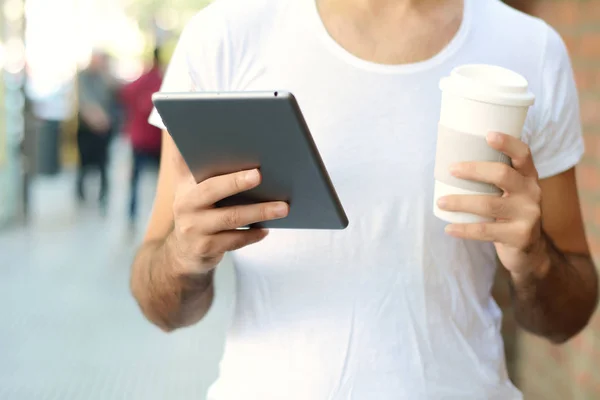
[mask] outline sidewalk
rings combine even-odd
[[[0,400],[61,400],[78,399],[103,400],[204,399],[206,390],[216,377],[218,361],[221,355],[224,330],[231,312],[234,280],[231,265],[220,268],[217,278],[217,299],[207,319],[194,328],[170,335],[164,334],[144,320],[129,292],[128,285],[129,267],[141,236],[154,194],[155,176],[149,172],[142,177],[140,195],[140,224],[137,232],[130,232],[126,216],[128,194],[129,156],[126,144],[117,141],[112,158],[112,185],[108,216],[102,217],[94,201],[80,209],[74,199],[74,174],[68,171],[56,178],[37,179],[32,190],[32,218],[29,226],[0,231],[0,358]],[[90,180],[90,190],[95,183]]]

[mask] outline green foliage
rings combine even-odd
[[[176,45],[180,33],[186,24],[196,13],[209,4],[213,0],[126,0],[124,6],[126,14],[138,23],[139,27],[143,34],[149,38],[148,47],[144,50],[144,55],[146,59],[150,60],[152,53],[152,44],[156,38],[155,37],[157,26],[163,29],[161,33],[161,43],[162,47],[161,60],[163,64],[167,64],[170,59]],[[164,25],[166,25],[166,32],[164,32]]]
[[[176,21],[173,25],[172,29],[176,32],[180,32],[190,18],[199,11],[211,2],[211,0],[128,0],[125,5],[126,13],[138,22],[142,31],[151,32],[154,26],[154,22],[163,18],[167,15]]]

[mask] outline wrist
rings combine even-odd
[[[543,280],[548,274],[551,268],[551,258],[548,252],[549,247],[544,234],[543,233],[536,244],[532,246],[532,250],[529,254],[526,265],[522,268],[515,272],[511,272],[511,276],[514,284],[517,286],[533,281]]]
[[[216,265],[205,265],[189,257],[181,250],[181,246],[178,242],[173,232],[164,240],[163,251],[163,256],[171,274],[174,278],[186,280],[203,280],[211,276]]]
[[[172,231],[164,241],[162,249],[162,254],[164,262],[168,269],[169,273],[172,277],[176,278],[184,276],[189,273],[187,267],[187,263],[182,262],[182,258],[180,249],[176,239]]]

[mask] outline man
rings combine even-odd
[[[161,87],[163,74],[160,65],[160,51],[157,47],[154,52],[151,68],[137,80],[125,86],[121,90],[120,97],[125,109],[126,121],[125,131],[129,134],[133,151],[129,211],[130,222],[134,224],[137,213],[139,177],[143,169],[149,165],[159,165],[161,146],[161,130],[149,124],[148,119],[153,109],[152,94],[158,91]]]
[[[219,0],[200,13],[185,30],[162,87],[166,91],[262,90],[287,89],[296,95],[352,224],[343,232],[237,231],[233,229],[255,221],[285,217],[288,205],[276,203],[225,209],[212,208],[218,200],[261,184],[258,171],[244,171],[195,184],[170,138],[165,134],[158,192],[148,234],[133,266],[132,290],[147,318],[167,332],[194,324],[203,319],[213,300],[213,271],[225,252],[232,251],[237,273],[237,305],[218,379],[208,399],[521,399],[521,395],[507,378],[500,330],[501,314],[490,293],[498,258],[509,273],[517,317],[522,327],[555,343],[565,342],[585,327],[597,303],[597,277],[586,242],[573,170],[583,153],[577,94],[565,46],[557,33],[541,21],[517,12],[497,0]],[[491,183],[507,190],[502,198],[453,196],[442,202],[443,208],[495,217],[498,223],[447,226],[432,215],[433,169],[440,104],[439,80],[459,64],[490,63],[517,71],[527,78],[538,100],[528,117],[522,141],[490,132],[489,145],[510,156],[514,168],[492,163],[457,164],[454,172],[458,177]]]
[[[99,196],[99,201],[102,208],[106,206],[108,186],[107,166],[108,158],[108,148],[113,125],[112,116],[112,111],[114,103],[114,89],[108,74],[108,56],[101,52],[96,51],[92,56],[89,66],[78,75],[79,124],[77,136],[80,164],[77,179],[77,197],[80,202],[85,201],[85,179],[91,167],[99,170],[101,181]]]

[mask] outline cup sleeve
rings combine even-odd
[[[549,178],[571,169],[579,163],[584,153],[584,146],[580,116],[579,99],[571,63],[566,46],[558,33],[548,26],[548,33],[545,54],[542,60],[541,81],[538,98],[540,106],[535,127],[528,140],[536,167],[541,179]]]

